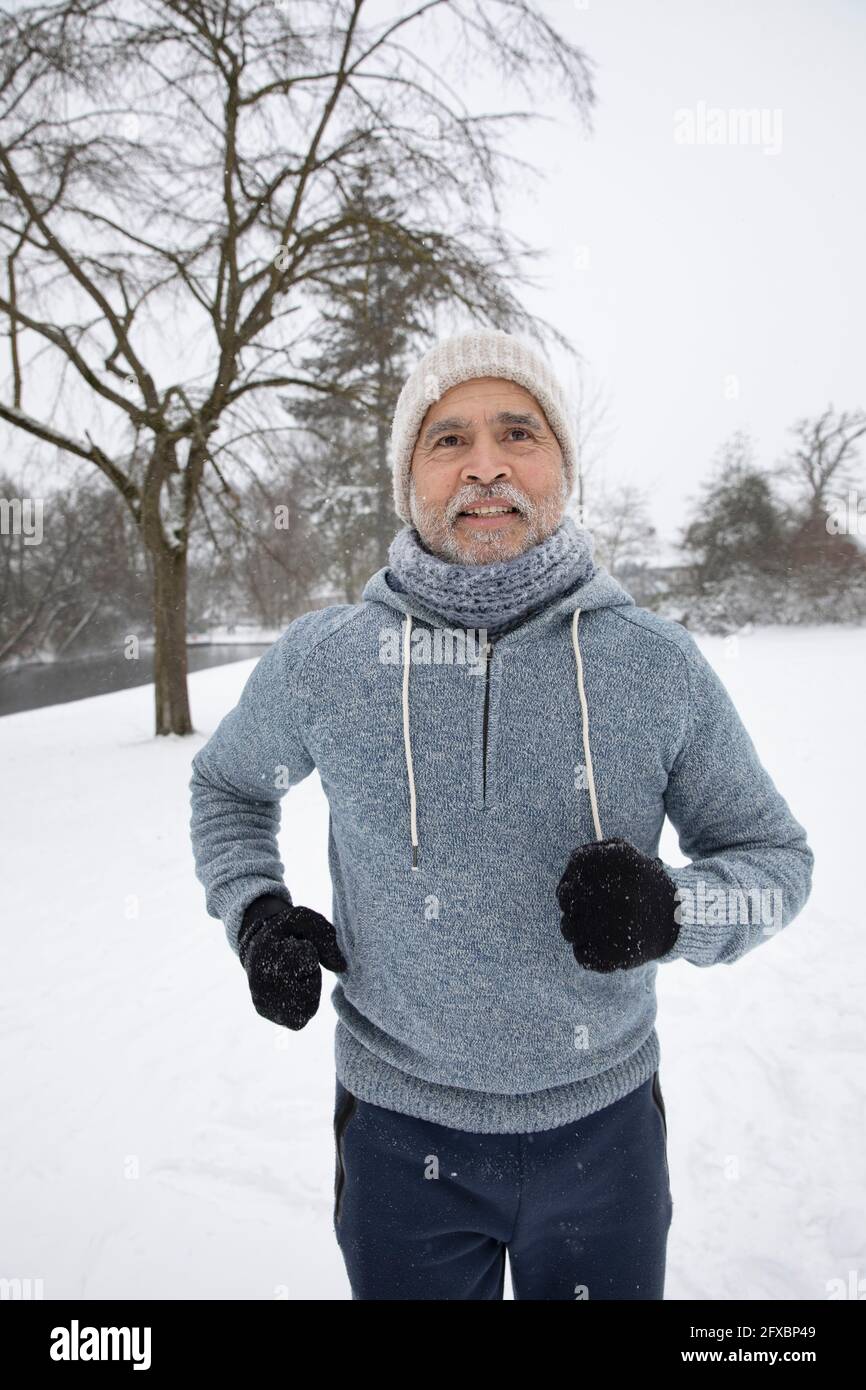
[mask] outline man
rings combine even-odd
[[[336,973],[335,1228],[355,1299],[500,1299],[507,1248],[516,1299],[661,1299],[672,1210],[654,984],[658,964],[682,958],[699,966],[734,962],[796,916],[810,892],[812,857],[804,831],[773,784],[719,679],[684,628],[642,609],[592,558],[591,538],[563,513],[574,481],[575,452],[567,399],[547,363],[532,347],[506,333],[483,329],[440,342],[421,359],[399,395],[391,437],[395,508],[405,524],[357,605],[337,605],[299,616],[255,667],[239,702],[194,760],[192,833],[198,874],[247,974],[256,1010],[277,1024],[299,1030],[319,1007],[323,967]],[[276,844],[281,796],[316,767],[329,802],[333,922],[290,898]],[[677,829],[688,866],[672,869],[655,857],[665,814]]]

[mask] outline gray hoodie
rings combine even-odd
[[[681,925],[676,945],[659,963],[681,958],[700,966],[734,962],[793,920],[809,896],[813,858],[805,833],[764,768],[723,684],[683,627],[640,608],[604,569],[485,649],[386,582],[384,567],[368,581],[360,604],[332,606],[301,615],[260,660],[233,709],[193,760],[191,840],[210,915],[223,921],[233,950],[245,907],[264,892],[290,897],[276,839],[285,791],[317,769],[330,809],[328,852],[333,889],[332,919],[348,969],[334,978],[336,1072],[345,1087],[365,1101],[456,1128],[497,1133],[530,1132],[571,1122],[614,1102],[647,1080],[660,1063],[655,990],[657,963],[603,974],[580,968],[561,933],[556,887],[574,847],[595,839],[620,837],[654,857],[666,814],[676,828],[687,868],[665,867],[681,893]]]

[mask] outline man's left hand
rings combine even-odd
[[[604,973],[645,964],[667,953],[675,943],[680,929],[674,915],[678,902],[675,886],[659,859],[650,859],[625,840],[613,838],[578,846],[571,856],[557,888],[562,934],[572,946],[576,961],[584,968]]]

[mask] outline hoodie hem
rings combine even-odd
[[[660,1044],[655,1026],[638,1049],[624,1061],[595,1076],[537,1092],[513,1095],[470,1090],[429,1082],[398,1069],[372,1053],[338,1019],[335,1032],[334,1051],[337,1077],[345,1088],[362,1101],[451,1128],[484,1133],[532,1133],[575,1122],[623,1098],[648,1080],[660,1065]]]

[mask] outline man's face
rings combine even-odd
[[[458,564],[482,564],[511,559],[553,534],[562,519],[567,494],[560,446],[534,396],[517,384],[500,378],[475,378],[451,388],[429,408],[423,420],[412,458],[410,477],[410,516],[424,546],[432,553]],[[480,515],[478,509],[496,508],[491,514]]]

